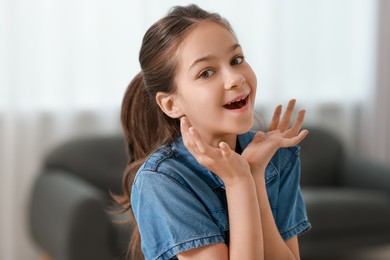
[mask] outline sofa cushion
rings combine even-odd
[[[311,127],[307,127],[309,134],[301,143],[301,186],[332,186],[340,183],[341,172],[344,153],[341,141],[333,134],[328,131],[319,128]]]
[[[45,161],[45,171],[49,172],[53,170],[65,170],[97,186],[106,192],[110,190],[116,193],[121,193],[121,181],[124,170],[127,164],[127,156],[125,148],[125,143],[123,137],[119,135],[113,136],[95,136],[69,141],[51,151]]]
[[[379,191],[348,188],[311,188],[307,187],[302,189],[302,193],[306,204],[309,219],[312,225],[312,229],[307,235],[311,237],[319,235],[317,237],[325,236],[342,237],[356,234],[358,236],[367,234],[378,233],[390,234],[390,197],[388,193]]]
[[[110,246],[112,230],[110,230],[111,224],[107,215],[104,203],[107,200],[105,194],[98,188],[64,171],[54,171],[49,174],[39,175],[35,182],[31,196],[31,200],[29,212],[30,216],[29,218],[32,237],[45,251],[55,259],[70,259],[74,260],[89,259],[110,259],[111,254],[111,250]]]

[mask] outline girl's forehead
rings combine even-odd
[[[192,29],[183,39],[177,50],[177,58],[185,65],[189,62],[194,62],[194,61],[203,57],[213,56],[214,57],[222,57],[232,50],[232,46],[238,45],[238,42],[234,34],[226,27],[214,22],[201,22]]]
[[[207,22],[200,22],[193,27],[185,36],[182,43],[184,44],[193,44],[198,45],[201,43],[207,43],[207,45],[205,46],[215,43],[215,40],[222,37],[225,40],[229,39],[234,41],[238,41],[235,36],[227,27],[222,25],[215,22]]]

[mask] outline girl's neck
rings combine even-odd
[[[229,145],[230,149],[234,151],[236,150],[237,142],[237,134],[228,134],[221,136],[217,136],[211,137],[212,136],[207,137],[204,137],[204,141],[208,144],[213,147],[219,147],[219,143],[221,142],[225,142]],[[201,134],[203,138],[204,135]]]

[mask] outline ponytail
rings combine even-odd
[[[120,196],[113,195],[116,202],[122,206],[122,213],[130,210],[130,221],[134,227],[130,242],[128,253],[132,253],[132,258],[137,259],[137,256],[142,256],[138,228],[131,206],[130,200],[131,188],[136,172],[140,166],[150,154],[156,150],[163,144],[174,140],[179,135],[179,120],[170,118],[164,114],[155,101],[153,96],[147,90],[142,70],[134,78],[128,86],[122,101],[121,120],[125,138],[128,157],[128,164],[124,172],[122,183],[122,189],[124,194]]]
[[[172,141],[178,135],[179,123],[178,119],[173,119],[164,114],[155,101],[155,96],[148,92],[144,81],[143,72],[139,72],[129,85],[127,89],[122,102],[121,117],[122,126],[124,131],[130,163],[135,160],[145,159],[149,154],[160,147],[164,142]]]
[[[146,91],[145,84],[142,72],[139,72],[131,82],[126,91],[122,102],[121,117],[121,121],[127,145],[130,160],[136,160],[142,158],[150,151],[151,139],[145,138],[143,137],[150,137],[150,133],[154,126],[148,124],[149,118],[154,116],[150,114],[156,113],[155,109],[155,105],[151,102],[151,98]],[[153,124],[153,121],[149,122]]]

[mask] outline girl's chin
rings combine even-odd
[[[240,125],[237,129],[236,128],[235,134],[243,134],[251,130],[253,126],[253,119],[252,119],[250,120],[249,120],[241,124]]]

